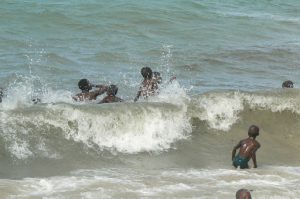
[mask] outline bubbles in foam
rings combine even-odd
[[[6,120],[2,124],[3,129],[1,136],[5,139],[6,147],[12,157],[19,159],[25,159],[31,157],[61,158],[60,150],[47,145],[55,140],[46,140],[55,138],[43,135],[51,135],[57,131],[68,140],[79,142],[91,147],[96,148],[101,150],[106,149],[125,153],[152,152],[167,150],[178,140],[187,138],[191,132],[191,128],[186,110],[186,102],[188,99],[183,89],[176,83],[165,87],[159,96],[155,97],[147,102],[132,103],[106,104],[101,105],[80,103],[75,105],[69,104],[42,104],[34,106],[30,105],[16,106],[7,106],[10,102],[4,103],[6,108],[2,115],[1,119]],[[70,97],[66,95],[61,95],[61,101]],[[49,96],[48,101],[54,99],[59,100],[54,96]],[[60,94],[57,90],[55,93]]]
[[[32,156],[33,154],[29,149],[28,143],[25,141],[19,140],[21,139],[15,139],[8,147],[8,149],[13,156],[18,159],[25,159]],[[10,140],[11,142],[11,139]]]
[[[190,99],[186,92],[186,90],[179,85],[178,81],[175,80],[170,83],[168,82],[162,86],[160,90],[159,95],[153,98],[152,101],[164,102],[186,107],[190,101]]]
[[[230,129],[231,125],[235,123],[239,119],[238,115],[243,109],[243,100],[240,96],[238,92],[232,93],[219,93],[207,94],[202,96],[198,99],[197,103],[199,107],[202,111],[196,113],[201,120],[206,120],[211,128],[222,130],[226,131]]]
[[[257,92],[252,93],[238,92],[237,91],[233,92],[231,91],[206,93],[198,97],[195,101],[196,110],[193,110],[193,115],[203,121],[207,121],[209,127],[215,129],[219,130],[228,131],[232,125],[239,121],[240,117],[239,114],[244,111],[246,106],[252,109],[269,110],[275,112],[290,111],[294,113],[300,114],[300,103],[297,91],[293,91],[292,90],[290,94],[283,90],[279,90],[282,92],[267,92],[261,93]]]
[[[97,108],[98,112],[93,113],[65,108],[63,112],[62,118],[69,118],[69,126],[65,126],[66,135],[68,139],[72,138],[76,141],[80,141],[90,146],[96,146],[102,149],[116,150],[117,151],[127,153],[134,153],[146,151],[162,151],[170,148],[172,143],[173,143],[177,140],[186,138],[191,131],[191,128],[183,110],[170,104],[166,109],[165,105],[140,103],[134,104],[121,104],[116,107],[114,106],[107,105],[108,110],[102,109],[101,107]],[[55,108],[61,109],[61,107],[52,107]]]
[[[97,170],[78,170],[71,172],[71,176],[58,176],[46,178],[26,178],[18,180],[0,180],[0,182],[7,190],[11,190],[1,195],[7,198],[13,197],[22,198],[45,198],[75,198],[79,197],[88,198],[93,198],[101,195],[101,198],[117,198],[127,196],[131,198],[146,198],[150,197],[161,198],[200,198],[220,198],[229,199],[234,198],[235,192],[241,188],[246,188],[250,190],[253,198],[298,198],[299,193],[299,177],[291,174],[286,175],[284,168],[273,168],[250,170],[245,171],[228,169],[185,169],[145,170],[142,169],[138,170],[122,168],[117,169],[113,168],[104,168]]]
[[[64,90],[54,90],[50,88],[48,88],[46,94],[45,92],[41,98],[41,101],[44,103],[55,103],[59,102],[70,103],[74,103],[72,97],[72,92]]]
[[[46,144],[46,141],[41,132],[45,131],[49,126],[49,122],[47,122],[47,115],[44,115],[39,112],[30,112],[30,109],[23,109],[23,111],[9,111],[1,112],[2,125],[1,126],[1,132],[0,136],[4,141],[7,152],[12,158],[21,159],[26,159],[30,157],[41,157],[54,158],[56,159],[60,157],[55,151],[51,151]],[[46,132],[50,134],[53,132]]]
[[[297,91],[289,94],[293,94],[291,96],[287,93],[283,92],[276,93],[256,94],[249,94],[245,93],[240,96],[247,102],[251,108],[257,108],[261,109],[270,110],[273,112],[281,112],[287,110],[295,113],[300,114],[300,104],[299,97]]]
[[[41,94],[45,92],[45,89],[39,77],[35,76],[29,76],[31,77],[21,75],[17,75],[15,80],[6,88],[5,97],[4,97],[1,105],[3,109],[9,110],[10,109],[14,109],[20,106],[28,106],[32,104],[32,100],[38,98]]]
[[[70,91],[60,90],[55,90],[46,87],[46,84],[42,82],[38,76],[29,76],[17,75],[17,76],[14,82],[10,83],[7,89],[6,87],[5,98],[4,96],[0,105],[2,109],[7,110],[15,109],[19,107],[27,107],[33,105],[37,99],[43,103],[51,103],[60,102],[73,103],[72,97],[72,93]]]

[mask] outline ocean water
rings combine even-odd
[[[23,1],[11,0],[1,0],[0,5],[0,86],[5,91],[0,107],[0,199],[30,199],[158,198],[178,198],[225,199],[235,198],[237,189],[248,188],[255,199],[298,198],[300,193],[300,93],[299,88],[300,26],[300,2],[295,0],[281,1],[277,0],[243,1],[238,0],[186,1],[140,1],[54,0],[50,1],[32,0]],[[260,135],[257,139],[262,146],[257,153],[258,168],[245,170],[235,169],[231,166],[231,152],[234,145],[247,136],[247,128],[253,124],[260,126]],[[86,78],[95,84],[116,84],[119,88],[118,95],[126,102],[114,104],[96,104],[103,96],[98,97],[95,102],[85,103],[74,102],[71,97],[79,92],[77,84],[80,78]],[[158,95],[147,100],[133,101],[142,79],[140,69],[146,65],[161,73],[163,80]],[[281,83],[289,79],[295,82],[295,89],[281,89]],[[42,103],[34,104],[31,100],[40,98]],[[178,77],[172,82],[167,81],[173,76]]]

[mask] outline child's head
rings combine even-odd
[[[282,83],[282,88],[293,88],[294,86],[293,82],[289,80],[285,81]]]
[[[106,95],[111,95],[115,96],[116,95],[118,91],[118,87],[115,85],[110,85],[108,88],[106,93],[108,94]]]
[[[251,125],[249,128],[248,132],[248,136],[251,137],[255,138],[255,137],[259,135],[259,127],[258,127],[255,125]]]
[[[154,79],[158,82],[156,83],[161,83],[162,82],[162,78],[159,72],[155,71],[154,73],[153,71],[153,75]]]
[[[79,89],[81,89],[83,91],[88,91],[92,89],[92,87],[89,81],[90,80],[85,79],[81,79],[78,83]]]
[[[147,67],[143,67],[141,70],[141,72],[142,76],[146,79],[151,79],[153,75],[151,68]]]
[[[236,199],[251,199],[251,195],[249,190],[245,189],[239,189],[236,193]]]

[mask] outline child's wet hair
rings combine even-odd
[[[115,85],[110,85],[107,90],[107,95],[116,95],[118,91],[118,87]]]
[[[143,77],[147,79],[151,79],[153,75],[151,68],[147,67],[143,67],[141,70],[141,73]]]
[[[282,84],[282,88],[293,88],[294,87],[294,83],[290,80],[286,80],[288,81],[284,81]]]
[[[90,87],[90,83],[89,80],[85,79],[81,79],[78,83],[78,87],[82,90],[83,90],[87,91],[91,89]]]
[[[248,136],[251,137],[255,137],[259,135],[259,127],[255,125],[251,125],[249,128],[248,132]]]

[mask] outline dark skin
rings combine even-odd
[[[108,95],[102,99],[99,103],[99,104],[104,103],[109,103],[120,102],[124,101],[122,99],[112,94],[110,95]]]
[[[89,87],[85,90],[82,90],[82,92],[75,95],[73,98],[76,101],[85,101],[96,100],[97,96],[98,96],[106,92],[107,90],[107,86],[103,85],[93,85],[89,83]],[[90,91],[93,87],[97,88],[99,88],[94,91]]]
[[[162,77],[161,77],[159,72],[153,72],[153,80],[157,82],[157,84],[161,84],[162,82]]]
[[[3,92],[2,90],[4,89],[0,88],[0,104],[2,102]]]
[[[242,140],[233,148],[232,155],[232,160],[234,160],[236,154],[236,150],[239,149],[239,153],[238,154],[243,157],[247,158],[248,160],[252,159],[253,161],[253,167],[256,168],[257,168],[256,153],[257,149],[259,149],[261,145],[259,145],[261,144],[254,139],[257,137],[249,137],[246,139]]]
[[[294,83],[292,81],[288,80],[282,83],[282,88],[293,88],[294,87]]]
[[[241,189],[237,191],[236,195],[236,199],[252,199],[250,192],[246,189]]]
[[[145,78],[140,87],[134,100],[136,102],[139,98],[140,96],[147,97],[153,95],[154,95],[155,92],[158,88],[157,82],[151,78],[147,79]]]

